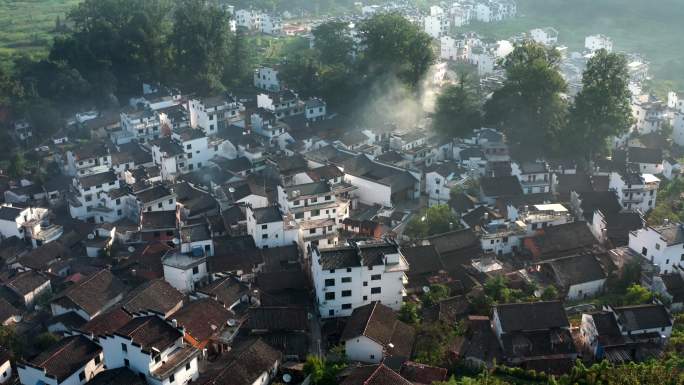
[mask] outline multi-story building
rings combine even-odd
[[[513,175],[517,177],[525,194],[544,193],[549,193],[551,190],[551,179],[548,165],[544,162],[536,161],[538,162],[525,162],[521,163],[513,162],[511,165]]]
[[[665,274],[673,272],[681,268],[684,260],[684,226],[680,223],[668,223],[661,226],[647,226],[639,230],[633,231],[629,235],[629,248],[642,256],[653,265],[658,267],[661,273]]]
[[[268,91],[278,91],[282,90],[280,81],[278,77],[278,69],[271,67],[262,66],[255,69],[254,74],[254,86],[260,89]]]
[[[64,338],[31,360],[17,365],[17,370],[20,382],[25,385],[42,384],[49,385],[79,385],[87,383],[100,372],[104,370],[103,355],[102,348],[94,342],[83,336],[77,335]]]
[[[278,185],[278,202],[285,212],[292,215],[299,228],[299,245],[304,249],[310,245],[322,248],[334,246],[338,241],[338,227],[349,214],[351,200],[347,197],[351,187],[341,182],[336,184],[324,181],[302,184],[283,187]]]
[[[599,50],[604,49],[609,52],[612,52],[613,48],[613,43],[612,39],[604,35],[599,34],[595,35],[586,36],[584,45],[586,49],[593,53]]]
[[[622,172],[612,172],[609,177],[609,189],[615,192],[622,207],[629,210],[637,210],[646,213],[655,207],[657,192],[659,187],[660,181],[657,177],[651,174],[642,174],[634,171],[626,170]]]
[[[244,107],[237,99],[230,95],[217,95],[215,96],[189,100],[188,104],[188,108],[190,119],[190,126],[193,128],[200,128],[207,135],[214,135],[233,124],[237,123],[243,119],[241,112],[244,112]]]
[[[340,317],[350,316],[354,309],[376,301],[395,310],[399,310],[403,302],[403,298],[406,294],[405,286],[408,282],[406,275],[409,267],[398,245],[390,241],[349,242],[349,245],[321,250],[315,247],[311,247],[311,267],[319,313],[323,318]]]
[[[288,116],[301,114],[304,110],[304,106],[296,93],[291,90],[283,90],[281,91],[257,94],[257,106],[266,110],[274,114],[279,119]]]
[[[104,354],[104,359],[107,369],[113,369],[125,367],[145,377],[147,382],[154,385],[185,384],[198,378],[198,358],[201,352],[184,341],[185,332],[183,328],[178,328],[173,321],[168,322],[156,315],[143,315],[132,319],[114,333],[99,337]]]
[[[121,126],[123,130],[128,133],[131,138],[135,138],[141,142],[145,142],[159,138],[161,134],[160,131],[160,127],[159,116],[155,112],[148,108],[144,108],[121,112]]]
[[[126,188],[122,188],[116,174],[112,170],[89,175],[85,175],[74,178],[73,187],[68,200],[70,215],[74,218],[93,221],[97,223],[114,222],[125,217],[134,218],[138,217],[136,200],[135,196]]]
[[[290,217],[283,216],[278,206],[269,206],[261,208],[252,208],[247,206],[245,215],[247,219],[247,233],[252,236],[257,247],[261,248],[278,247],[290,245],[298,241],[299,233],[297,223]]]

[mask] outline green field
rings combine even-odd
[[[613,37],[616,51],[637,52],[645,56],[651,63],[651,71],[656,81],[662,86],[664,81],[672,81],[677,88],[684,91],[684,56],[682,39],[684,39],[684,0],[657,0],[653,1],[633,0],[518,0],[518,18],[501,23],[491,24],[474,24],[463,28],[463,30],[476,30],[487,37],[506,38],[514,34],[528,31],[533,28],[550,26],[559,30],[559,41],[571,49],[582,49],[584,42],[584,36],[599,33]]]
[[[76,4],[81,0],[22,0],[18,1],[6,0],[0,0],[0,61],[3,61],[9,57],[18,53],[25,53],[31,55],[44,55],[52,39],[57,17],[64,19],[65,14]]]

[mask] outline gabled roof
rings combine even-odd
[[[376,301],[372,303],[356,308],[348,320],[342,333],[340,340],[344,341],[364,336],[383,346],[383,348],[388,354],[392,356],[408,358],[411,354],[415,337],[415,330],[411,327],[398,320],[392,309]]]
[[[117,179],[116,175],[113,171],[109,170],[101,173],[82,176],[78,178],[79,183],[82,187],[86,189],[95,186],[101,185],[112,182],[115,182]]]
[[[629,162],[633,163],[656,164],[661,164],[663,160],[663,153],[662,149],[657,149],[638,147],[629,147],[627,157]]]
[[[504,333],[509,333],[525,331],[547,330],[557,328],[567,328],[570,326],[565,311],[561,302],[557,301],[548,301],[544,302],[502,304],[496,305],[494,308],[498,314],[502,331]]]
[[[96,336],[100,336],[114,333],[117,330],[123,326],[132,319],[131,315],[120,307],[117,307],[102,314],[89,321],[77,329],[83,332]]]
[[[522,189],[518,180],[515,176],[502,176],[498,177],[484,177],[480,179],[480,186],[482,191],[485,196],[490,197],[513,196],[518,195],[522,195],[523,193]]]
[[[414,385],[414,384],[383,364],[377,365],[359,366],[349,369],[348,374],[340,384],[341,385]]]
[[[273,306],[259,306],[250,308],[246,327],[251,330],[280,331],[306,331],[309,329],[308,324],[307,313],[305,309],[297,307]]]
[[[279,208],[276,206],[269,206],[261,208],[256,208],[252,210],[253,215],[255,220],[257,224],[264,224],[278,222],[282,222],[283,218]]]
[[[93,316],[102,311],[118,296],[124,293],[126,286],[108,270],[104,269],[91,275],[68,289],[55,300],[59,303],[66,305],[67,308],[76,307],[84,311],[91,316]]]
[[[18,207],[8,206],[2,205],[4,206],[0,206],[0,219],[3,220],[10,221],[14,222],[16,219],[20,214],[23,209],[22,209]]]
[[[119,385],[123,384],[130,385],[147,385],[147,381],[126,367],[121,367],[123,368],[108,369],[99,373],[94,377],[88,381],[87,385]]]
[[[617,317],[619,324],[623,327],[623,331],[635,331],[649,329],[658,329],[672,326],[672,319],[666,308],[660,304],[648,304],[642,305],[619,307],[613,309]]]
[[[143,203],[149,203],[166,197],[173,196],[173,194],[170,188],[163,184],[158,184],[151,187],[140,191],[134,192],[138,200]]]
[[[593,247],[597,242],[586,223],[581,221],[579,221],[548,227],[538,231],[536,235],[526,239],[525,244],[533,249],[534,253],[543,259],[547,259],[570,253],[579,250]]]
[[[177,320],[179,325],[185,328],[186,333],[197,341],[204,341],[221,332],[227,325],[228,320],[234,317],[233,312],[227,309],[216,301],[210,298],[204,298],[198,300],[192,301],[186,305],[173,315],[173,318]]]
[[[184,297],[181,293],[164,280],[158,279],[144,283],[132,291],[127,298],[122,301],[122,307],[127,311],[131,313],[136,313],[146,311],[153,311],[162,314],[166,314],[170,312],[174,309],[182,305]]]
[[[573,285],[596,281],[606,278],[606,274],[602,266],[596,257],[590,253],[557,259],[549,262],[548,262],[555,274],[560,284],[567,288]]]
[[[278,360],[282,361],[282,354],[271,347],[260,339],[256,339],[244,343],[234,348],[228,356],[229,361],[225,366],[214,372],[206,371],[196,382],[201,385],[242,385],[254,383],[257,379],[265,373],[270,372]]]
[[[594,211],[599,210],[605,215],[615,213],[621,211],[622,207],[619,202],[616,193],[612,191],[588,191],[586,192],[579,193],[580,206],[584,219],[590,222],[593,220]]]
[[[403,362],[400,372],[401,376],[410,381],[415,385],[420,384],[432,384],[435,382],[445,381],[447,378],[447,369],[439,367],[431,366],[411,361]]]
[[[157,316],[145,316],[133,318],[115,332],[116,335],[131,339],[135,343],[139,345],[144,352],[151,352],[153,348],[162,351],[175,344],[178,339],[182,337],[182,333]]]
[[[166,229],[176,228],[176,210],[168,210],[166,211],[154,211],[150,212],[144,211],[142,214],[141,226],[143,230]]]
[[[32,292],[50,280],[38,272],[31,270],[26,272],[18,274],[7,281],[5,285],[13,291],[21,296],[24,296]]]
[[[84,336],[78,335],[64,338],[29,362],[31,366],[44,369],[48,375],[54,378],[60,383],[84,367],[90,361],[102,352],[101,347]]]
[[[241,299],[243,295],[248,293],[249,289],[237,280],[229,276],[227,276],[216,280],[198,290],[199,292],[209,296],[225,306],[230,306]]]

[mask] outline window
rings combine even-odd
[[[128,359],[124,359],[124,364],[126,367],[130,367],[130,363]]]
[[[192,363],[188,362],[185,367],[186,370],[190,370],[191,368],[191,364]]]
[[[368,286],[368,282],[364,281],[363,284],[364,287],[367,287]]]
[[[329,279],[326,279],[325,282],[325,286],[327,287],[336,285],[335,284],[335,279],[333,278]]]
[[[293,200],[293,205],[296,206],[300,204],[300,200],[295,200],[294,202]]]
[[[196,266],[195,267],[194,266],[192,270],[193,274],[194,275],[195,275],[199,273],[199,268],[200,267]]]
[[[641,252],[642,254],[642,255],[646,256],[647,254],[647,248],[645,247],[643,247]]]
[[[363,296],[363,301],[366,301],[368,298],[368,296],[366,295]]]
[[[351,272],[352,270],[352,268],[347,268],[346,270],[347,272]]]
[[[99,355],[97,355],[94,360],[95,364],[99,364],[101,361],[101,359]]]
[[[173,199],[169,199],[168,203],[171,204],[173,204]]]
[[[320,210],[316,209],[317,210],[312,210],[311,213],[312,218],[314,216],[319,216],[320,214]]]
[[[119,198],[115,200],[116,204],[116,205],[120,205],[121,203],[121,199]]]
[[[123,210],[119,209],[117,211],[117,216],[121,216],[122,215],[122,211]]]
[[[329,317],[330,316],[334,316],[334,310],[330,309],[328,312]]]
[[[342,277],[341,280],[342,283],[350,283],[352,280],[352,278],[350,277]]]
[[[316,197],[310,199],[310,203],[317,203],[318,198]]]
[[[92,201],[92,195],[86,195],[85,197],[85,201],[88,202]]]
[[[155,356],[154,359],[155,363],[157,363],[161,361],[161,354],[160,356],[159,354]]]
[[[328,271],[332,274],[335,273],[335,269],[331,269]]]
[[[295,219],[303,219],[304,217],[304,213],[302,212],[298,212],[300,213],[295,213]]]
[[[381,287],[373,287],[375,288],[371,288],[371,294],[377,294],[381,293]]]
[[[350,304],[342,304],[342,308],[343,310],[347,310],[352,308],[352,305]]]
[[[331,199],[331,197],[332,196],[329,195],[325,196],[325,200],[328,201],[332,200]]]
[[[161,202],[159,202],[157,206],[159,207],[157,208],[162,208],[163,207],[163,203]]]
[[[660,250],[660,244],[656,244],[655,247],[656,250]]]
[[[192,153],[187,153],[187,157],[188,159],[192,159],[193,155]]]
[[[127,352],[127,345],[125,343],[121,343],[121,348],[123,352]]]
[[[175,377],[173,373],[171,376],[170,374],[169,381],[171,383],[175,382]]]
[[[334,300],[335,298],[335,292],[326,292],[325,295],[325,300]]]
[[[380,274],[376,274],[371,276],[371,280],[379,280],[381,279],[381,275]]]
[[[668,259],[667,258],[665,263],[668,264],[670,263],[670,260]]]
[[[83,371],[82,370],[79,374],[79,380],[81,381],[85,380],[85,372]]]
[[[375,359],[375,356],[372,354],[370,354],[369,358],[370,356],[370,359]]]
[[[188,150],[192,149],[192,145],[191,144],[187,144],[186,147],[187,151]]]
[[[341,294],[343,298],[344,297],[350,297],[352,295],[352,291],[350,290],[343,290]]]

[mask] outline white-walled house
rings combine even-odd
[[[271,67],[262,66],[255,69],[254,74],[254,86],[257,88],[269,91],[278,91],[282,90],[280,81],[278,78],[278,69]]]
[[[399,310],[403,302],[403,298],[406,294],[404,286],[408,281],[406,274],[409,268],[408,264],[402,254],[399,246],[389,241],[352,242],[347,246],[319,250],[314,247],[311,251],[311,266],[319,313],[323,318],[342,317],[349,316],[355,308],[377,301],[395,310]]]
[[[203,255],[197,256],[182,254],[174,250],[169,250],[162,259],[164,278],[169,284],[178,290],[183,293],[191,293],[195,291],[196,286],[200,283],[208,280],[207,265],[206,261],[207,257]]]
[[[660,181],[657,177],[652,174],[643,174],[636,172],[627,171],[625,172],[611,172],[609,179],[609,189],[616,192],[619,201],[623,208],[630,210],[638,210],[645,213],[655,208],[657,193],[659,187]]]
[[[290,245],[297,242],[299,237],[299,231],[295,221],[290,217],[283,216],[278,206],[269,206],[261,208],[252,208],[248,206],[245,213],[247,220],[247,233],[252,236],[257,247],[261,248],[278,247]]]
[[[354,310],[342,333],[340,340],[344,344],[346,357],[351,361],[370,363],[379,363],[385,360],[404,361],[410,357],[415,337],[415,330],[410,326],[398,320],[396,315],[392,309],[378,302],[373,302]]]
[[[13,374],[10,351],[3,347],[0,350],[0,384],[4,384],[9,382],[12,378]]]
[[[594,297],[603,291],[607,276],[605,270],[594,254],[588,253],[556,259],[544,263],[539,266],[540,271],[546,274],[555,281],[557,285],[565,296],[565,300],[572,301],[581,300]]]
[[[467,174],[455,163],[445,163],[436,163],[429,167],[425,171],[425,191],[428,196],[428,205],[434,205],[445,204],[450,200],[451,190],[457,186],[463,186],[468,179]]]
[[[647,226],[629,234],[629,248],[635,252],[641,254],[643,258],[659,268],[661,274],[665,274],[672,272],[676,268],[680,268],[684,259],[684,226],[680,223],[668,223],[661,226]]]
[[[95,174],[83,175],[73,179],[74,186],[73,193],[68,197],[69,211],[72,218],[92,221],[97,223],[114,222],[125,217],[136,217],[137,213],[132,212],[134,207],[137,207],[136,203],[135,196],[125,189],[121,188],[120,182],[113,171],[109,170]]]
[[[457,43],[455,39],[449,36],[441,36],[440,39],[440,59],[453,61],[457,60],[459,55],[458,52],[458,48]]]
[[[604,49],[610,53],[613,49],[613,43],[612,39],[607,36],[599,34],[594,35],[586,36],[584,45],[587,50],[593,53],[599,50]]]
[[[89,381],[104,369],[102,348],[90,339],[80,335],[76,335],[64,338],[29,362],[17,364],[17,370],[20,382],[24,385],[81,385]]]
[[[549,27],[543,28],[538,28],[530,30],[530,36],[533,41],[544,45],[551,46],[557,44],[558,40],[558,32],[555,28]]]
[[[15,236],[20,239],[31,239],[33,243],[34,247],[56,240],[63,234],[62,226],[55,225],[51,225],[48,220],[49,210],[44,208],[30,206],[25,208],[15,207],[9,204],[4,204],[0,206],[0,239],[5,239]]]
[[[188,100],[188,108],[190,119],[190,128],[200,128],[207,135],[213,135],[231,125],[243,120],[242,114],[244,107],[236,98],[230,95],[221,94],[215,96],[193,99]]]
[[[318,121],[326,118],[327,111],[327,103],[319,98],[311,98],[305,102],[305,116],[307,120],[312,121]]]
[[[551,177],[548,166],[545,162],[537,161],[535,162],[514,162],[511,164],[512,174],[517,177],[525,194],[548,193],[551,191]]]
[[[173,321],[168,322],[156,315],[142,315],[132,319],[114,333],[109,335],[101,336],[100,341],[104,354],[104,358],[107,369],[112,369],[125,367],[144,376],[149,384],[160,385],[186,384],[198,378],[198,358],[201,352],[184,341],[184,330],[173,325]]]

